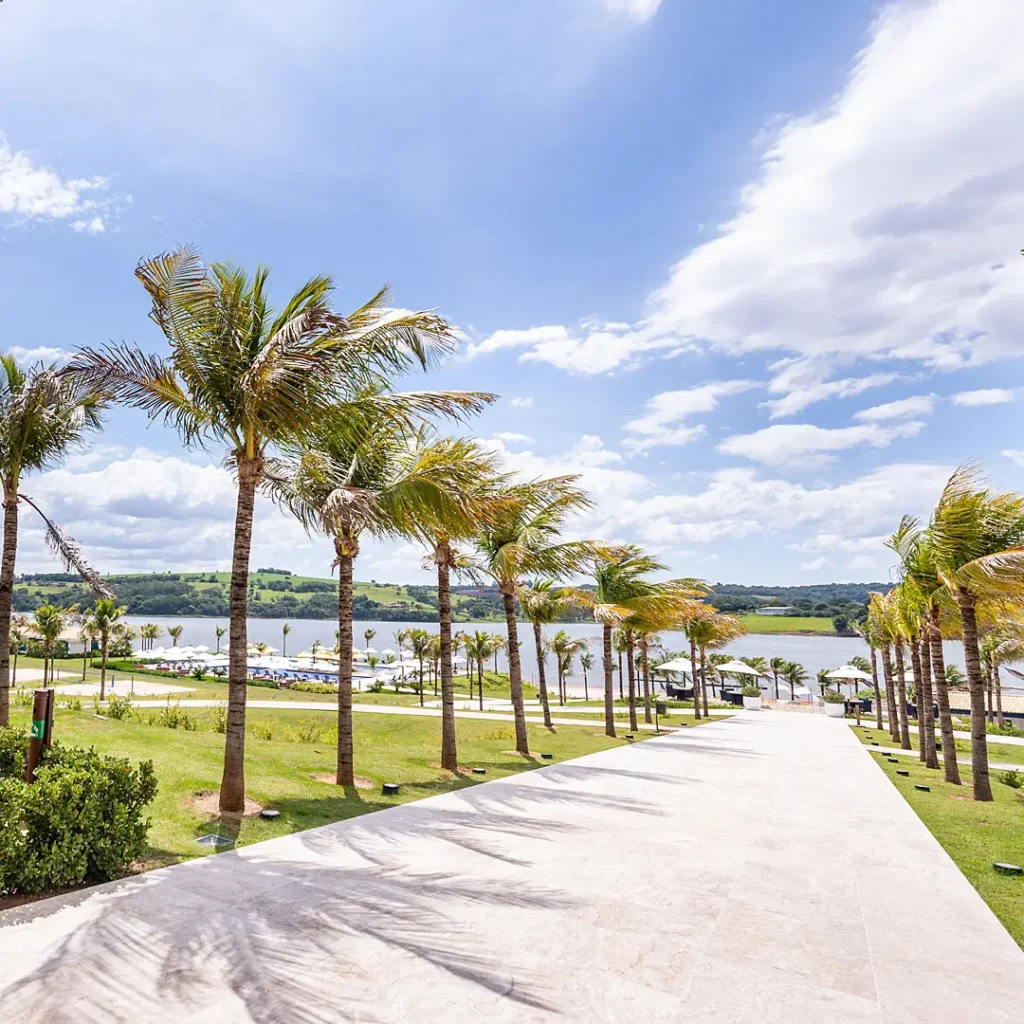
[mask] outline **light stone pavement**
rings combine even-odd
[[[32,1022],[240,1022],[322,1024],[337,1022],[660,1022],[740,1024],[1018,1024],[1024,992],[1024,956],[841,720],[766,711],[723,721],[137,877],[0,914],[0,1020],[8,1024]]]
[[[866,744],[865,749],[892,757],[904,757],[919,760],[920,756],[918,750],[908,750],[885,746]],[[1018,763],[1002,762],[989,760],[988,764],[991,771],[1000,770],[1024,772],[1024,766]],[[973,763],[968,755],[964,757],[957,757],[958,764],[969,766]],[[939,756],[939,764],[943,764],[943,758],[940,751]]]

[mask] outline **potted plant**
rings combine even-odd
[[[743,707],[748,710],[761,710],[761,692],[759,687],[756,683],[748,682],[742,688]]]
[[[843,718],[846,712],[846,698],[839,692],[830,690],[826,692],[824,696],[825,712],[828,717]]]

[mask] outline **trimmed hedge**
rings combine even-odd
[[[26,735],[10,728],[0,730],[0,894],[28,893],[107,880],[119,876],[143,852],[150,821],[142,816],[146,807],[158,790],[152,762],[133,764],[126,759],[100,755],[96,751],[54,744],[37,770],[34,784],[24,782]]]

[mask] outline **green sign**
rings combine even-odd
[[[34,739],[44,739],[46,731],[46,720],[33,720],[31,724],[31,729],[30,736]]]

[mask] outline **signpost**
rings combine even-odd
[[[35,690],[34,696],[31,727],[26,766],[26,781],[31,784],[35,778],[35,770],[41,758],[43,750],[50,747],[52,740],[54,689]]]

